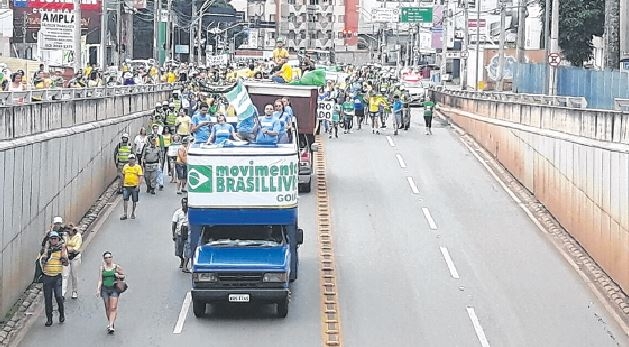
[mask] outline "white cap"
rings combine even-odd
[[[162,106],[161,102],[156,102],[155,107],[161,107]]]
[[[169,106],[169,101],[163,101],[162,104],[162,106]]]
[[[56,223],[62,224],[63,222],[63,221],[62,217],[57,217],[59,216],[53,218],[53,224],[57,224]]]
[[[129,135],[126,133],[124,133],[124,135],[123,133],[121,137],[124,138],[129,138]]]

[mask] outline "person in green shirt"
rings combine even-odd
[[[435,106],[435,102],[429,99],[430,100],[424,101],[422,105],[424,110],[423,115],[425,122],[426,130],[425,134],[428,135],[432,135],[431,125],[433,116],[433,110]]]
[[[341,109],[341,105],[338,104],[338,99],[331,99],[333,100],[335,105],[334,110],[332,113],[331,121],[332,123],[332,129],[331,129],[330,130],[329,138],[332,138],[332,131],[333,129],[335,137],[336,138],[338,138],[338,130],[340,118]]]
[[[354,106],[354,102],[353,98],[346,98],[342,105],[342,111],[344,118],[344,134],[349,134],[351,129],[353,125],[353,119],[355,111]]]

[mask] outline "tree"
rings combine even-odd
[[[564,55],[569,62],[576,66],[582,66],[584,62],[589,61],[592,57],[592,35],[602,36],[604,31],[605,15],[605,0],[561,0],[559,14],[559,45]],[[539,1],[542,8],[542,22],[544,22],[545,4],[544,0]]]

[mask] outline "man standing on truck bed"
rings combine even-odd
[[[199,109],[199,113],[194,115],[192,118],[192,124],[191,131],[194,136],[194,143],[207,143],[209,139],[210,135],[210,130],[211,120],[208,114],[209,106],[206,102],[202,102]]]

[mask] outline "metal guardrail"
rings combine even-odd
[[[627,112],[629,112],[629,99],[614,98],[614,109],[618,111]]]
[[[0,106],[18,106],[36,103],[47,102],[75,100],[81,99],[129,95],[160,91],[169,91],[181,86],[178,82],[174,84],[168,83],[161,83],[159,84],[125,85],[121,86],[87,88],[66,88],[44,89],[37,89],[19,92],[15,91],[9,92],[4,91],[0,93]]]
[[[440,91],[446,91],[453,95],[462,97],[487,99],[499,101],[524,102],[529,103],[534,103],[552,106],[576,108],[587,108],[587,100],[583,97],[550,96],[543,94],[514,93],[512,92],[478,91],[456,90],[449,90],[438,86],[436,89]]]

